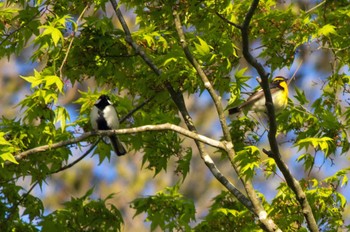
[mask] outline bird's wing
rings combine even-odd
[[[251,104],[262,97],[263,97],[264,94],[262,89],[259,89],[259,90],[255,92],[250,96],[248,98],[244,103],[241,103],[243,104],[239,106],[240,109],[244,108],[246,106]]]
[[[252,104],[252,103],[261,98],[265,98],[264,94],[263,89],[259,89],[259,90],[255,92],[250,96],[248,98],[239,108],[241,109],[248,105]],[[276,86],[272,86],[274,87],[270,88],[271,95],[272,95],[277,91],[280,89]]]
[[[98,108],[95,106],[93,106],[93,107],[90,114],[90,121],[93,129],[96,130],[98,129],[97,123],[96,119],[97,120],[99,116],[98,113]]]

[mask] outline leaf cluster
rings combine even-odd
[[[107,204],[107,201],[113,196],[111,195],[105,199],[91,200],[91,195],[94,189],[90,189],[85,195],[79,198],[74,198],[70,201],[65,203],[64,209],[58,210],[43,218],[39,225],[42,227],[42,231],[121,231],[121,226],[123,223],[122,215],[115,206],[111,204]]]
[[[166,188],[164,191],[159,191],[156,195],[142,198],[135,199],[130,206],[136,210],[135,216],[143,212],[147,213],[147,217],[146,220],[151,222],[151,229],[152,231],[159,227],[163,230],[175,231],[190,231],[190,223],[195,220],[195,207],[193,201],[184,197],[178,192],[180,186],[176,185],[175,186]]]

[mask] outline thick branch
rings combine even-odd
[[[59,142],[47,145],[40,146],[20,153],[15,156],[15,160],[19,161],[25,158],[30,155],[35,153],[42,152],[55,149],[69,145],[78,143],[85,140],[91,136],[107,136],[115,134],[130,134],[143,132],[150,131],[154,131],[171,130],[190,138],[197,140],[211,146],[216,147],[222,149],[227,149],[224,143],[190,131],[178,126],[168,123],[164,124],[154,125],[147,125],[139,127],[124,129],[113,130],[97,131],[89,132],[85,133],[78,137]]]
[[[117,0],[110,0],[111,3],[120,22],[125,33],[125,39],[126,41],[145,62],[157,75],[161,75],[161,71],[152,61],[138,45],[132,38],[131,33],[125,20],[118,6],[118,3],[115,1]]]
[[[178,35],[180,39],[181,45],[187,58],[192,65],[196,70],[201,79],[210,95],[216,107],[218,113],[221,126],[226,141],[232,141],[228,126],[227,125],[223,107],[221,101],[221,97],[217,95],[213,87],[208,78],[202,69],[200,65],[192,54],[188,46],[181,22],[179,14],[174,8],[173,10],[174,22]],[[277,225],[269,218],[267,218],[267,214],[257,196],[251,182],[248,180],[243,180],[241,177],[241,181],[244,185],[246,191],[252,203],[253,208],[252,209],[255,214],[258,215],[260,221],[263,228],[269,231],[274,231],[278,230]],[[239,168],[235,165],[233,157],[235,156],[235,152],[233,148],[232,142],[229,142],[230,147],[227,151],[229,159],[236,173],[239,173]]]
[[[302,208],[302,211],[307,222],[308,228],[312,231],[319,231],[317,225],[316,221],[312,212],[311,206],[309,204],[305,194],[301,187],[299,182],[293,177],[286,164],[282,161],[277,142],[276,138],[277,126],[272,98],[271,93],[269,87],[268,75],[263,67],[251,54],[249,48],[249,28],[250,22],[259,3],[259,0],[253,0],[249,10],[247,13],[241,29],[243,54],[248,63],[254,67],[260,75],[261,79],[261,85],[265,94],[267,113],[269,121],[269,128],[268,137],[271,149],[271,152],[267,152],[270,157],[274,158],[275,161],[278,167],[281,171],[285,178],[289,187],[292,189],[296,196],[296,197]]]
[[[263,67],[251,54],[249,48],[249,26],[250,22],[259,3],[259,0],[253,0],[253,1],[247,13],[241,29],[242,39],[242,51],[244,56],[248,63],[254,67],[257,71],[259,74],[261,78],[268,78],[268,75]]]

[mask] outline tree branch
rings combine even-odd
[[[179,126],[168,123],[163,124],[155,125],[148,125],[137,127],[125,129],[111,130],[104,130],[88,132],[81,135],[81,136],[51,144],[47,145],[40,146],[20,153],[14,156],[17,162],[31,155],[36,153],[43,152],[55,149],[69,145],[78,143],[84,141],[88,138],[92,136],[109,136],[115,134],[131,134],[149,131],[158,131],[169,130],[177,132],[187,137],[204,143],[211,146],[226,150],[227,146],[223,142],[209,138],[205,136],[196,133],[185,129]]]
[[[242,26],[235,23],[231,21],[222,15],[218,12],[215,12],[217,16],[227,23],[239,29],[243,28],[242,27]]]
[[[56,170],[49,173],[47,174],[49,175],[57,173],[65,170],[72,167],[82,160],[83,159],[95,148],[97,144],[101,141],[102,137],[98,138],[100,139],[97,139],[95,143],[91,145],[87,151],[77,159],[71,163],[60,168]]]
[[[130,117],[137,111],[147,104],[154,99],[155,95],[151,96],[151,97],[147,99],[143,102],[137,106],[126,115],[118,121],[120,122],[118,123],[123,123],[124,121]]]
[[[119,20],[125,33],[125,39],[128,44],[134,49],[137,54],[141,56],[141,57],[145,62],[157,75],[161,75],[161,71],[152,61],[138,45],[137,43],[133,41],[131,34],[131,33],[123,16],[121,11],[120,10],[116,1],[117,0],[110,0],[110,1]]]
[[[239,174],[239,169],[234,162],[235,152],[233,148],[232,139],[230,134],[229,129],[226,123],[226,119],[221,101],[221,97],[217,95],[212,85],[200,65],[196,59],[192,54],[188,46],[181,22],[179,14],[174,6],[173,11],[174,22],[176,30],[180,39],[180,42],[186,56],[189,61],[196,70],[202,81],[205,87],[209,93],[213,101],[216,108],[223,133],[226,141],[230,141],[229,144],[229,149],[226,150],[230,161],[233,167],[237,174]],[[263,207],[256,194],[251,182],[248,180],[244,180],[240,178],[251,201],[253,206],[250,210],[257,215],[261,224],[263,228],[269,231],[274,231],[278,230],[278,227],[271,218],[267,218],[267,213]]]
[[[224,134],[225,140],[230,141],[232,140],[230,134],[228,127],[226,123],[226,118],[224,114],[224,110],[222,105],[221,102],[221,97],[217,95],[211,83],[198,62],[192,54],[188,46],[184,33],[181,22],[180,17],[175,8],[173,12],[174,19],[176,30],[180,39],[180,42],[186,56],[188,60],[196,70],[202,81],[205,87],[209,93],[213,101],[217,111],[222,130]]]
[[[204,162],[209,169],[218,181],[224,185],[238,200],[250,210],[252,210],[251,201],[243,194],[224,176],[221,173],[211,158],[209,154],[205,152],[204,145],[198,141],[194,140],[197,146],[201,157]],[[116,0],[110,0],[111,3],[122,26],[125,33],[127,43],[132,46],[135,51],[145,62],[153,71],[156,75],[160,76],[162,72],[152,61],[138,45],[133,40],[129,29],[119,8]],[[196,127],[195,127],[192,119],[187,110],[182,93],[173,89],[172,85],[168,82],[166,82],[165,85],[172,98],[172,99],[177,106],[189,130],[195,133],[197,133]]]
[[[260,83],[264,92],[265,97],[266,101],[267,114],[269,122],[269,126],[268,137],[271,151],[264,150],[264,152],[274,159],[278,167],[284,176],[288,185],[292,190],[294,192],[299,203],[302,208],[302,211],[307,222],[308,228],[312,231],[319,231],[311,207],[308,202],[306,195],[302,189],[299,182],[293,177],[286,164],[282,161],[277,142],[276,138],[277,126],[272,98],[271,93],[269,87],[268,75],[264,68],[251,54],[249,48],[249,28],[250,22],[259,3],[259,0],[253,0],[253,1],[247,13],[241,28],[243,54],[248,63],[256,69],[260,76],[262,81]]]
[[[250,22],[259,3],[259,0],[253,0],[253,1],[247,13],[241,28],[242,40],[242,51],[244,56],[248,63],[254,67],[257,71],[262,79],[268,79],[268,75],[265,70],[263,66],[251,55],[249,48],[249,28]]]

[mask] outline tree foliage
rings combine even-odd
[[[0,2],[0,57],[25,65],[30,63],[30,71],[15,76],[20,87],[7,91],[3,86],[2,93],[9,92],[16,101],[16,113],[8,116],[3,111],[0,123],[0,228],[13,231],[117,231],[132,228],[133,221],[142,220],[142,226],[149,225],[151,230],[186,231],[254,231],[258,230],[275,231],[336,231],[349,229],[349,196],[346,192],[350,167],[348,159],[350,114],[349,101],[349,29],[350,5],[347,1],[286,2],[270,0],[230,1],[222,0],[190,1],[98,0],[88,1],[20,1],[9,0]],[[109,94],[121,118],[121,131],[92,132],[89,119],[90,109],[100,94]],[[267,113],[257,118],[250,114],[227,120],[226,108],[237,106],[246,98],[245,93],[254,91],[256,74],[267,99]],[[116,132],[127,147],[130,154],[118,158],[119,165],[109,165],[109,171],[121,181],[108,190],[103,190],[105,182],[93,171],[114,159],[109,145],[98,137]],[[288,107],[278,115],[274,114],[267,80],[279,74],[290,78]],[[131,199],[116,203],[119,194],[128,188]],[[96,158],[93,167],[83,166],[89,154]],[[46,187],[53,189],[52,197],[45,191]],[[56,192],[66,193],[61,199]],[[158,183],[163,179],[171,179],[166,183]],[[132,210],[133,217],[127,215]]]

